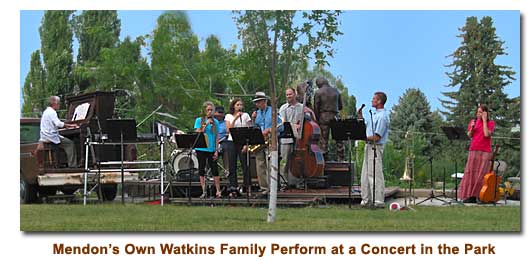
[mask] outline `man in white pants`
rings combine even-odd
[[[373,196],[374,152],[373,148],[375,147],[376,156],[375,163],[375,203],[374,207],[380,208],[384,207],[384,192],[385,188],[383,170],[383,156],[384,146],[387,140],[390,124],[390,120],[389,113],[384,108],[387,98],[386,94],[382,92],[376,92],[373,97],[372,101],[372,105],[376,110],[372,117],[373,119],[373,123],[370,117],[367,118],[366,131],[367,140],[366,142],[364,159],[361,176],[361,198],[362,196],[361,206],[371,206],[373,201],[374,194]],[[362,118],[362,114],[359,113],[358,117]]]
[[[70,124],[60,121],[58,117],[56,112],[60,107],[60,98],[57,96],[51,96],[49,99],[49,106],[45,110],[42,115],[40,126],[40,142],[44,142],[51,143],[58,145],[65,151],[68,159],[68,167],[77,167],[77,157],[76,153],[75,144],[69,139],[59,135],[58,130],[60,128],[73,128],[78,126],[75,124]]]

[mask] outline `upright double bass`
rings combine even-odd
[[[324,157],[318,145],[321,134],[321,130],[318,124],[310,119],[306,119],[305,114],[306,116],[305,110],[307,95],[304,95],[301,119],[298,120],[301,124],[301,132],[300,139],[297,139],[294,150],[291,156],[289,169],[292,175],[299,178],[313,177],[322,176],[324,171]],[[307,83],[305,93],[308,93],[310,85]]]

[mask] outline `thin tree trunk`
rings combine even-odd
[[[277,47],[278,35],[278,30],[274,28],[274,36],[273,45],[271,50],[271,54],[270,78],[269,76],[271,91],[272,122],[271,133],[271,158],[270,162],[271,168],[271,174],[269,190],[269,206],[267,220],[268,223],[274,223],[276,218],[277,195],[278,159],[278,149],[277,142],[278,144],[277,133],[277,116],[276,99],[275,76],[276,51]],[[276,19],[276,24],[278,21],[276,17]]]

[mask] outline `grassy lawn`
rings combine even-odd
[[[465,206],[435,207],[415,206],[416,212],[408,211],[392,212],[386,209],[370,210],[354,206],[351,210],[346,206],[331,206],[323,208],[282,208],[277,210],[277,221],[271,225],[266,222],[267,208],[220,207],[196,207],[168,205],[163,206],[132,204],[125,205],[117,204],[89,205],[42,205],[21,205],[20,217],[21,231],[325,231],[490,231],[521,231],[521,215],[519,207],[498,206],[500,207],[484,206],[477,207]]]

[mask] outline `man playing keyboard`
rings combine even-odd
[[[73,124],[65,123],[59,120],[56,112],[60,107],[60,98],[57,96],[51,96],[49,99],[49,106],[44,111],[42,115],[40,126],[40,142],[51,143],[55,144],[62,148],[66,153],[68,160],[68,167],[77,167],[77,157],[75,148],[75,144],[69,139],[60,135],[59,134],[59,128],[75,128],[79,125]]]

